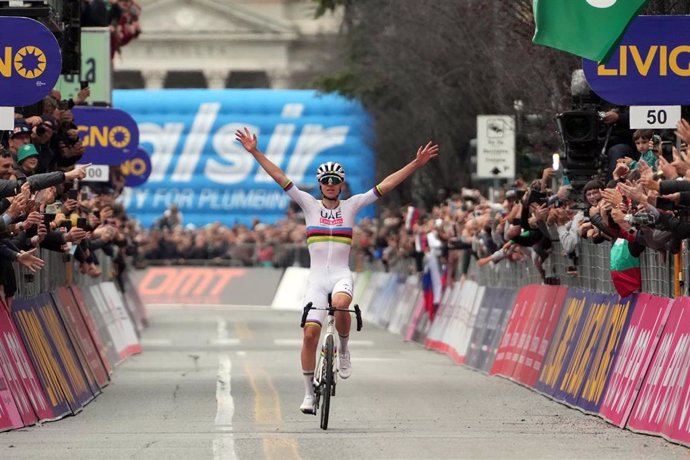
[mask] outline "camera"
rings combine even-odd
[[[672,162],[673,160],[673,146],[671,141],[662,141],[661,144],[661,154],[667,161]]]
[[[42,124],[40,124],[36,126],[36,133],[38,136],[42,136],[46,134],[47,130],[45,126]]]
[[[624,220],[629,224],[636,227],[655,225],[656,220],[653,214],[641,212],[634,214],[629,214],[625,215]]]

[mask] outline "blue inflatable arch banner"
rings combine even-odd
[[[136,189],[126,189],[124,200],[127,210],[146,227],[151,226],[171,204],[176,204],[182,212],[185,224],[203,225],[218,222],[231,226],[238,223],[249,224],[256,218],[269,224],[285,218],[290,199],[233,137],[238,128],[246,127],[259,136],[259,148],[302,189],[318,193],[314,170],[324,161],[339,161],[346,170],[347,183],[352,194],[365,192],[375,185],[374,155],[370,147],[370,118],[359,104],[336,95],[301,90],[121,90],[114,92],[114,106],[129,113],[139,125],[140,146],[150,154],[152,171],[146,183]],[[370,206],[360,213],[359,218],[372,217],[375,210]]]

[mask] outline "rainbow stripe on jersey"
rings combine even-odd
[[[306,228],[307,240],[307,244],[326,242],[338,243],[342,244],[351,245],[352,241],[352,228],[339,228],[317,227],[310,226]]]

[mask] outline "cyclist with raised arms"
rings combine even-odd
[[[346,176],[343,167],[334,161],[319,165],[316,174],[321,193],[321,201],[297,188],[281,169],[267,158],[257,147],[257,136],[245,128],[236,132],[236,138],[261,166],[303,210],[306,222],[306,234],[310,257],[310,272],[304,302],[312,302],[314,307],[323,308],[328,306],[328,295],[332,293],[332,307],[338,310],[348,310],[353,294],[353,277],[349,267],[349,257],[356,214],[361,208],[374,202],[385,193],[391,191],[415,171],[438,155],[439,147],[431,142],[418,148],[415,158],[402,168],[391,174],[369,191],[343,200],[338,199]],[[315,414],[315,397],[313,385],[314,370],[316,365],[316,352],[321,332],[321,327],[327,313],[325,310],[310,310],[305,324],[301,356],[305,387],[305,397],[299,409],[304,413]],[[349,313],[336,311],[336,327],[339,337],[339,376],[345,380],[352,373],[348,343],[351,321]]]

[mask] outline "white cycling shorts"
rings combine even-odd
[[[330,269],[326,268],[319,268],[317,269],[312,269],[309,275],[307,287],[303,301],[303,306],[312,301],[312,306],[318,308],[324,308],[328,307],[328,294],[344,293],[352,297],[353,295],[353,277],[351,271],[347,268]],[[322,325],[327,314],[327,310],[315,310],[311,309],[308,314],[306,323],[315,323]]]

